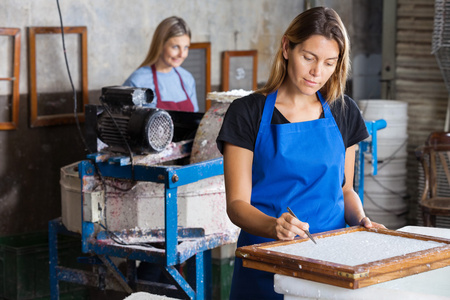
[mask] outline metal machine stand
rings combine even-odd
[[[209,250],[232,242],[233,237],[226,233],[205,235],[203,228],[178,228],[177,209],[177,188],[209,177],[223,174],[223,159],[219,158],[185,166],[150,166],[136,165],[132,167],[126,157],[106,157],[100,153],[87,156],[92,160],[86,160],[79,163],[79,175],[81,182],[82,205],[86,204],[86,197],[83,193],[83,186],[88,177],[95,176],[98,172],[105,177],[162,183],[165,187],[165,229],[150,231],[149,235],[164,235],[164,246],[159,248],[117,243],[106,230],[95,233],[95,223],[86,221],[82,215],[82,230],[81,234],[82,252],[91,255],[83,259],[94,266],[95,272],[73,269],[58,266],[57,233],[64,233],[75,234],[65,228],[60,219],[49,221],[49,244],[50,266],[51,300],[59,300],[59,281],[64,281],[93,286],[103,289],[112,289],[125,291],[129,293],[142,291],[176,297],[183,297],[187,299],[205,299],[205,280],[205,265],[209,265],[211,259]],[[136,260],[158,264],[173,284],[167,284],[138,280],[136,274]],[[111,257],[126,259],[127,263],[126,277],[114,263]],[[189,269],[185,279],[175,266],[187,262]]]
[[[365,121],[366,126],[370,136],[371,134],[371,139],[367,139],[359,143],[359,164],[358,173],[359,177],[358,190],[358,194],[362,202],[364,198],[364,171],[365,163],[364,158],[366,153],[370,153],[372,158],[372,174],[377,175],[378,168],[377,143],[377,131],[386,127],[388,125],[384,119],[373,121]]]

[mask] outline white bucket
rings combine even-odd
[[[377,169],[377,176],[405,176],[407,173],[406,163],[407,161],[406,157],[402,158],[397,158],[389,160],[378,160]],[[373,174],[373,169],[372,162],[366,159],[364,168],[364,172],[365,176],[369,176]],[[371,159],[370,155],[368,158]]]
[[[367,194],[366,192],[364,199],[364,208],[366,211],[370,211],[387,212],[396,214],[400,215],[406,212],[408,208],[407,202],[400,195],[390,194]]]
[[[390,159],[407,158],[407,137],[405,138],[391,138],[377,139],[377,156],[379,161]]]
[[[358,101],[359,108],[361,109],[364,119],[368,121],[373,121],[383,119],[387,122],[386,128],[378,130],[377,133],[378,157],[380,160],[389,158],[393,156],[396,158],[407,157],[406,145],[408,137],[407,132],[407,124],[408,118],[407,111],[408,105],[406,102],[390,100],[381,100],[376,99],[372,100],[362,100]]]
[[[406,102],[393,100],[369,99],[371,100],[361,100],[357,101],[359,107],[363,115],[364,119],[368,120],[372,120],[385,119],[389,126],[389,122],[397,122],[400,120],[407,120],[408,115],[407,113],[408,105]]]
[[[62,221],[66,228],[70,231],[74,232],[81,233],[81,221],[82,217],[81,192],[80,194],[81,187],[81,183],[78,174],[78,162],[69,165],[61,168],[60,171],[61,202],[62,217]]]
[[[394,230],[398,229],[408,224],[404,215],[396,215],[396,214],[379,211],[367,211],[366,209],[366,214],[372,221],[383,224],[385,226],[389,229]]]
[[[382,224],[391,229],[397,229],[406,225],[406,213],[409,207],[403,197],[406,193],[407,189],[406,184],[406,157],[399,159],[387,160],[379,163],[378,175],[365,175],[364,180],[364,193],[363,200],[365,213],[374,221]],[[371,170],[371,165],[366,162],[365,168]]]
[[[364,192],[371,194],[373,193],[378,194],[397,194],[404,195],[406,192],[406,183],[405,176],[382,176],[376,175],[378,176],[365,176],[364,185]]]
[[[389,122],[387,120],[387,123],[386,128],[377,131],[377,140],[381,140],[386,138],[389,139],[405,139],[407,136],[407,122],[405,121]]]

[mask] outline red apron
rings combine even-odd
[[[161,109],[168,110],[181,111],[194,112],[194,107],[186,91],[181,77],[177,70],[174,67],[174,69],[178,76],[183,90],[186,95],[186,100],[178,102],[170,101],[163,101],[160,94],[158,86],[157,73],[156,69],[154,65],[151,66],[152,71],[155,90],[157,98],[157,103],[156,107]]]

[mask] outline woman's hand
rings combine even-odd
[[[365,227],[366,228],[380,228],[385,229],[387,228],[383,225],[375,222],[373,222],[367,217],[363,217],[360,221],[359,223],[360,225]]]
[[[301,221],[294,217],[290,214],[286,212],[282,214],[279,218],[276,219],[276,226],[275,228],[276,232],[276,236],[278,240],[292,240],[298,235],[303,238],[307,238],[308,237],[305,232],[305,230],[309,230],[309,224]]]

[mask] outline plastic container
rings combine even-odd
[[[385,226],[389,229],[394,230],[398,229],[407,225],[407,222],[404,214],[398,215],[392,212],[386,212],[378,210],[373,211],[371,210],[366,210],[366,214],[372,221],[383,224]]]
[[[378,138],[377,143],[377,152],[378,160],[381,161],[389,159],[400,158],[407,158],[407,138],[386,138],[382,139]]]
[[[407,138],[407,124],[406,120],[402,121],[391,121],[387,122],[387,124],[386,128],[377,131],[377,138],[380,139],[399,139],[403,140]]]
[[[61,201],[62,215],[62,222],[68,230],[74,232],[81,233],[81,214],[82,210],[81,201],[81,182],[79,178],[78,171],[78,162],[77,162],[60,169],[60,179],[61,195],[62,203]]]
[[[385,160],[379,160],[377,166],[377,176],[406,176],[407,172],[406,163],[408,158],[400,158]],[[365,176],[369,176],[373,174],[373,168],[372,163],[366,160],[365,164],[364,171]]]
[[[369,120],[373,120],[384,119],[388,123],[388,127],[390,122],[407,122],[408,114],[408,103],[406,102],[393,100],[371,99],[369,100],[361,100],[357,101],[359,107],[363,115],[364,119]]]
[[[407,157],[407,151],[406,151],[408,136],[407,132],[408,114],[408,102],[390,100],[370,99],[372,100],[359,100],[358,105],[361,110],[364,119],[369,121],[383,119],[385,120],[387,124],[386,128],[377,131],[378,159],[381,160],[393,157],[398,158],[402,157]]]
[[[13,300],[44,299],[49,299],[50,293],[49,267],[48,236],[48,232],[39,232],[19,235],[0,237],[0,298]],[[61,266],[81,268],[81,266],[76,262],[76,258],[81,255],[81,241],[77,238],[65,236],[58,237],[58,261]],[[60,299],[84,299],[88,291],[85,287],[60,281]]]
[[[406,187],[405,176],[381,176],[377,175],[375,176],[366,176],[364,183],[364,192],[371,194],[395,194],[404,195],[406,192]]]
[[[393,194],[369,194],[364,199],[364,209],[367,211],[376,211],[393,213],[397,215],[403,214],[407,211],[408,207],[407,203],[402,196]]]
[[[131,230],[164,229],[164,185],[152,182],[133,182],[125,180],[104,178],[107,184],[106,203],[106,218],[108,229],[114,231]],[[229,232],[235,233],[238,229],[229,219],[226,212],[226,204],[224,182],[223,176],[215,176],[190,184],[179,187],[177,196],[178,210],[178,226],[185,228],[203,228],[206,234]],[[61,168],[62,222],[70,231],[81,232],[81,205],[80,180],[75,170],[77,163]],[[101,189],[102,184],[91,176],[85,183],[84,193],[92,193]],[[84,206],[84,214],[88,216],[90,207]]]
[[[230,296],[232,278],[234,267],[234,256],[229,258],[217,259],[212,259],[212,289],[213,299],[218,300],[228,300]]]

